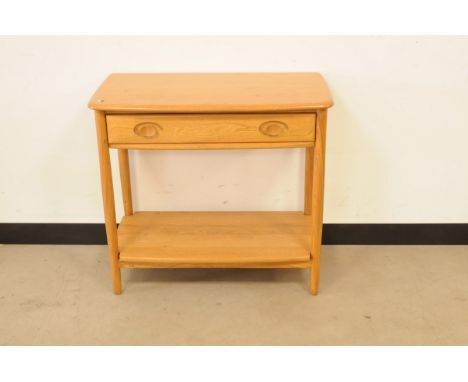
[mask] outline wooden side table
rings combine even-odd
[[[112,74],[103,83],[89,102],[89,106],[95,113],[106,230],[114,292],[121,294],[121,268],[310,268],[310,291],[317,295],[319,282],[323,205],[325,147],[327,110],[334,104],[323,78],[317,73],[200,73],[196,74]],[[134,212],[132,205],[128,150],[249,149],[306,148],[304,212]],[[117,149],[125,215],[117,228],[109,148]]]

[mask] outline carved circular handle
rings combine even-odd
[[[259,127],[259,131],[263,134],[270,137],[278,137],[283,135],[287,132],[288,128],[288,127],[285,123],[278,121],[267,121],[269,122],[262,123]]]
[[[137,124],[134,128],[134,130],[135,134],[141,137],[147,138],[151,138],[157,136],[159,132],[159,130],[162,130],[161,126],[155,123],[147,122]]]

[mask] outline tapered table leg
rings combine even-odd
[[[106,120],[105,113],[96,110],[95,115],[100,166],[102,193],[104,208],[106,233],[109,251],[111,271],[112,275],[113,289],[115,294],[121,294],[121,273],[119,265],[119,258],[117,233],[117,229],[113,188],[110,157],[107,135]]]

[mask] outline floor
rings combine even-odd
[[[123,269],[123,295],[112,295],[106,248],[102,246],[46,246],[4,245],[0,247],[0,345],[284,345],[468,345],[468,246],[325,246],[323,250],[321,292],[316,298],[308,294],[308,270],[131,270]]]

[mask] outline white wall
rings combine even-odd
[[[468,222],[468,37],[116,37],[2,37],[0,41],[0,222],[103,222],[93,115],[86,105],[98,84],[111,72],[220,71],[319,71],[324,75],[334,95],[335,105],[329,112],[326,182],[325,223],[399,223]],[[300,210],[303,205],[303,151],[291,150],[156,152],[131,153],[135,206],[140,209],[181,210]],[[118,214],[122,213],[118,178],[114,177]]]

